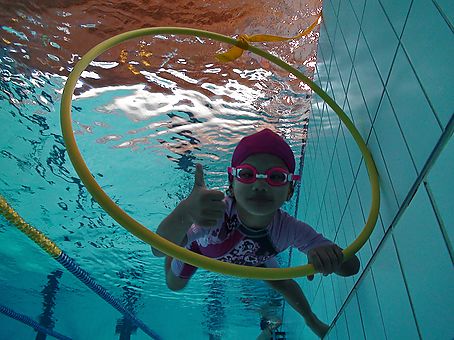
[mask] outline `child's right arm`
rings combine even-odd
[[[216,224],[218,219],[223,217],[226,206],[224,199],[224,193],[217,190],[210,190],[206,188],[203,175],[203,169],[201,164],[196,164],[195,181],[193,189],[188,198],[180,202],[173,212],[164,219],[160,224],[156,232],[157,234],[178,245],[182,244],[186,236],[187,231],[191,227],[193,223],[203,227],[210,227]],[[160,257],[165,256],[165,254],[152,247],[153,254]]]
[[[191,226],[193,222],[189,215],[187,211],[186,204],[186,200],[182,200],[179,204],[160,224],[157,229],[156,233],[162,237],[178,245],[182,244],[188,230]],[[156,249],[152,247],[152,251],[154,255],[160,257],[165,256],[165,254]]]

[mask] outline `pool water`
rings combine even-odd
[[[199,270],[186,289],[177,293],[169,291],[164,283],[163,258],[153,257],[149,246],[131,235],[115,222],[93,199],[77,176],[67,155],[60,128],[59,109],[62,90],[69,72],[83,53],[104,39],[124,31],[149,26],[183,26],[209,30],[228,35],[261,33],[292,36],[311,24],[321,7],[317,0],[304,6],[295,1],[283,2],[277,9],[273,2],[243,5],[241,1],[212,2],[210,6],[186,1],[141,3],[132,1],[101,5],[93,0],[63,5],[49,1],[14,4],[0,3],[5,12],[1,14],[0,67],[0,193],[23,218],[46,235],[150,328],[164,339],[254,339],[260,332],[260,315],[282,318],[283,299],[260,281],[236,278]],[[123,209],[152,231],[193,188],[195,163],[202,163],[208,188],[227,190],[226,169],[235,146],[242,137],[265,127],[273,128],[288,140],[300,165],[307,130],[310,96],[307,86],[249,52],[233,63],[219,64],[213,56],[228,47],[216,42],[192,37],[159,36],[140,38],[120,45],[98,57],[82,75],[73,98],[73,125],[78,145],[92,174],[109,196]],[[1,304],[30,317],[45,326],[73,339],[106,339],[149,338],[126,319],[4,219],[0,218],[0,269]],[[316,31],[297,41],[261,45],[311,77],[315,63]],[[0,314],[0,339],[28,339],[37,336],[32,328]],[[295,208],[295,197],[282,208],[292,214]],[[284,267],[289,262],[289,253],[283,253],[279,260]]]

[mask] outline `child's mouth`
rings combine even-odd
[[[265,202],[269,202],[273,201],[269,198],[265,197],[252,197],[248,199],[251,201],[263,203]]]

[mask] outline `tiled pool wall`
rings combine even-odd
[[[452,241],[454,237],[454,144],[452,140],[454,99],[454,39],[453,28],[454,2],[447,0],[324,0],[324,19],[321,27],[314,81],[342,107],[366,141],[376,163],[380,178],[381,200],[380,215],[371,238],[357,254],[361,261],[361,271],[353,277],[344,278],[334,275],[321,278],[319,274],[311,283],[305,278],[298,279],[316,314],[324,321],[333,324],[327,339],[452,339],[454,335],[454,284]],[[360,153],[352,137],[333,111],[315,94],[309,126],[309,135],[304,157],[303,178],[298,200],[297,215],[344,248],[354,240],[363,228],[370,209],[371,193],[367,172]],[[286,305],[284,315],[288,339],[316,339],[299,315]],[[292,251],[292,266],[306,263],[306,257],[297,251]]]

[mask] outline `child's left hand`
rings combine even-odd
[[[321,246],[310,250],[307,255],[308,259],[308,263],[313,264],[316,270],[326,276],[340,269],[343,262],[343,257],[342,248],[333,243],[333,245]],[[308,280],[312,281],[315,275],[308,275]]]

